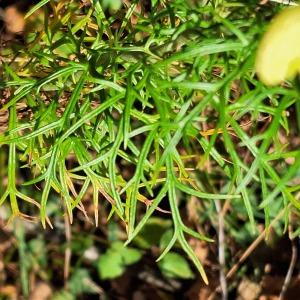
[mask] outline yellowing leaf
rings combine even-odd
[[[259,77],[266,85],[276,85],[287,79],[293,79],[300,71],[300,7],[290,7],[279,13],[272,21],[259,46],[256,59],[256,70]]]

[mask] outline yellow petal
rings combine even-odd
[[[287,79],[293,79],[300,71],[300,6],[288,8],[279,13],[272,21],[267,31],[263,37],[258,49],[255,68],[258,75],[261,81],[268,85],[276,85]]]

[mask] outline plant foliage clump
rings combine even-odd
[[[283,138],[297,130],[288,116],[293,113],[298,93],[289,86],[268,88],[258,81],[252,69],[258,40],[262,32],[261,14],[265,16],[267,12],[250,1],[246,6],[238,1],[229,4],[224,1],[152,1],[146,8],[136,1],[111,8],[98,0],[90,2],[43,0],[27,14],[34,14],[42,7],[43,26],[35,32],[27,34],[25,38],[26,47],[19,47],[15,56],[13,52],[3,53],[3,95],[12,94],[6,98],[1,111],[9,111],[9,128],[0,135],[1,149],[8,149],[7,168],[8,184],[1,195],[0,203],[10,202],[13,217],[26,214],[20,211],[21,199],[38,207],[42,224],[50,224],[49,207],[54,193],[60,195],[71,222],[75,207],[85,213],[83,196],[92,189],[96,225],[98,221],[98,210],[110,206],[111,212],[126,224],[129,243],[139,233],[151,215],[160,210],[170,210],[173,223],[173,234],[163,252],[161,258],[178,242],[195,264],[205,281],[208,281],[201,264],[186,239],[188,235],[210,241],[184,224],[179,205],[191,197],[197,197],[202,208],[202,221],[210,217],[204,212],[214,210],[214,200],[226,201],[233,208],[242,203],[254,231],[256,218],[264,217],[267,225],[281,209],[287,209],[290,202],[299,209],[299,202],[296,197],[299,186],[289,184],[299,171],[300,153],[294,145],[282,142]],[[19,167],[26,171],[27,180],[18,186]],[[24,194],[27,186],[33,186],[35,199]],[[287,159],[295,161],[292,165],[286,164]]]

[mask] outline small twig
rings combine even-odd
[[[88,278],[84,278],[83,281],[85,285],[89,286],[92,290],[93,291],[94,291],[99,294],[101,300],[101,296],[105,295],[105,293],[102,287],[101,287],[95,283],[95,282]]]
[[[220,279],[220,285],[222,293],[222,300],[227,300],[228,296],[227,284],[225,274],[225,243],[224,222],[224,216],[223,214],[221,205],[219,200],[215,201],[216,208],[218,215],[218,256],[220,268],[220,275],[219,273]]]
[[[64,216],[65,230],[66,243],[67,245],[65,250],[64,269],[64,285],[66,289],[67,287],[67,282],[69,277],[70,269],[71,255],[72,257],[71,246],[71,228],[67,211],[66,206],[65,207],[65,212]]]
[[[266,227],[261,233],[252,243],[246,250],[235,265],[230,269],[226,275],[227,280],[231,278],[236,272],[240,266],[250,255],[263,240],[265,239],[267,231]],[[286,209],[282,209],[271,223],[269,227],[273,227],[280,219],[284,213]],[[216,294],[216,293],[221,292],[221,287],[220,285],[215,288],[214,292],[211,293],[208,299],[209,300],[213,300]],[[290,207],[291,205],[287,206]]]
[[[293,6],[297,6],[298,4],[296,2],[288,0],[264,0],[260,2],[263,4],[264,4],[268,2],[268,1],[273,2],[275,2],[281,4]]]
[[[0,20],[3,20],[5,16],[5,12],[3,8],[0,8]]]
[[[14,224],[15,226],[14,231],[15,229],[15,235],[17,239],[18,250],[19,256],[20,273],[20,277],[21,287],[24,298],[27,298],[29,294],[29,284],[28,271],[28,267],[26,253],[26,249],[25,232],[24,225],[21,221],[17,219]]]
[[[287,289],[290,284],[292,276],[295,266],[297,259],[298,254],[297,247],[293,238],[292,237],[292,227],[293,226],[289,225],[289,237],[291,242],[292,252],[291,259],[287,274],[286,275],[279,298],[279,300],[284,300],[285,298],[286,293]]]

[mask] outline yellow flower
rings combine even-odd
[[[300,7],[296,6],[285,9],[276,16],[272,21],[259,46],[256,59],[256,71],[261,81],[268,85],[276,85],[287,79],[293,79],[300,71]]]

